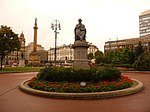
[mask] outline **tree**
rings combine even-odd
[[[121,60],[122,62],[123,52],[123,48],[121,49],[117,49],[115,52],[115,53],[114,57],[112,61],[114,64],[121,64],[122,63]]]
[[[93,53],[89,53],[87,56],[89,60],[93,59],[94,58]]]
[[[141,41],[139,41],[138,45],[135,49],[135,59],[137,59],[143,52],[144,54],[144,49],[143,49]]]
[[[103,52],[98,50],[99,51],[95,52],[95,57],[97,57],[99,55],[103,55]]]
[[[104,59],[104,63],[111,64],[113,59],[115,55],[114,51],[110,51],[106,53],[105,54]]]
[[[131,50],[129,47],[125,47],[122,51],[122,55],[121,60],[120,58],[121,63],[126,64],[133,64],[135,60],[135,57],[133,56],[135,56],[132,48]]]
[[[95,52],[95,58],[96,60],[95,59],[96,64],[99,64],[104,62],[104,55],[102,51],[99,51]]]
[[[118,66],[123,66],[129,68],[134,62],[135,61],[134,54],[133,50],[127,47],[119,49],[115,52],[115,55],[112,62],[115,64],[120,65]]]
[[[14,33],[10,27],[5,26],[1,25],[0,30],[0,50],[1,64],[1,70],[2,68],[2,64],[3,60],[5,57],[7,55],[13,51],[20,49],[20,47],[21,45],[17,34]]]
[[[138,70],[143,70],[141,71],[145,70],[150,71],[150,52],[146,52],[142,54],[141,54],[136,61],[135,60],[134,67]]]
[[[129,59],[129,64],[133,64],[135,61],[135,52],[134,54],[133,49],[130,49],[128,53]]]

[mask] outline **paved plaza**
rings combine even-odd
[[[76,100],[56,99],[44,98],[42,97],[30,95],[23,92],[19,90],[19,84],[23,81],[29,79],[37,74],[37,72],[31,72],[29,73],[18,73],[0,74],[0,112],[150,112],[150,72],[127,72],[121,74],[126,75],[127,75],[132,78],[139,80],[144,83],[144,90],[138,93],[131,95],[122,97],[106,99],[90,100]]]

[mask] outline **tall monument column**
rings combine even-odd
[[[37,18],[35,18],[35,26],[33,27],[34,31],[34,37],[33,48],[33,52],[36,52],[37,50],[37,28],[38,30],[37,23]]]
[[[35,24],[33,28],[34,30],[34,35],[33,46],[33,50],[29,55],[29,62],[31,65],[32,66],[36,66],[40,65],[40,56],[37,50],[37,28],[38,30],[37,23],[37,18],[35,18]]]

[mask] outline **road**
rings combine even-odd
[[[144,90],[138,93],[131,95],[122,97],[105,99],[91,100],[76,100],[56,99],[44,98],[42,97],[30,95],[23,92],[19,90],[19,84],[23,81],[31,78],[37,74],[37,72],[32,72],[28,73],[18,73],[0,74],[0,112],[150,112],[150,72],[148,73],[140,73],[136,72],[126,73],[122,73],[123,75],[127,75],[132,78],[142,81],[144,85]]]

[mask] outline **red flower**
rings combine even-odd
[[[122,76],[126,79],[129,79],[129,77],[127,76]]]
[[[65,88],[68,88],[68,85],[65,85]]]
[[[105,83],[106,85],[110,83],[108,81],[104,81],[104,85]]]
[[[94,87],[98,88],[98,84],[97,86]]]
[[[121,85],[117,83],[117,84],[114,85],[117,86],[117,87]]]
[[[80,87],[77,83],[76,85],[76,89],[78,89]]]

